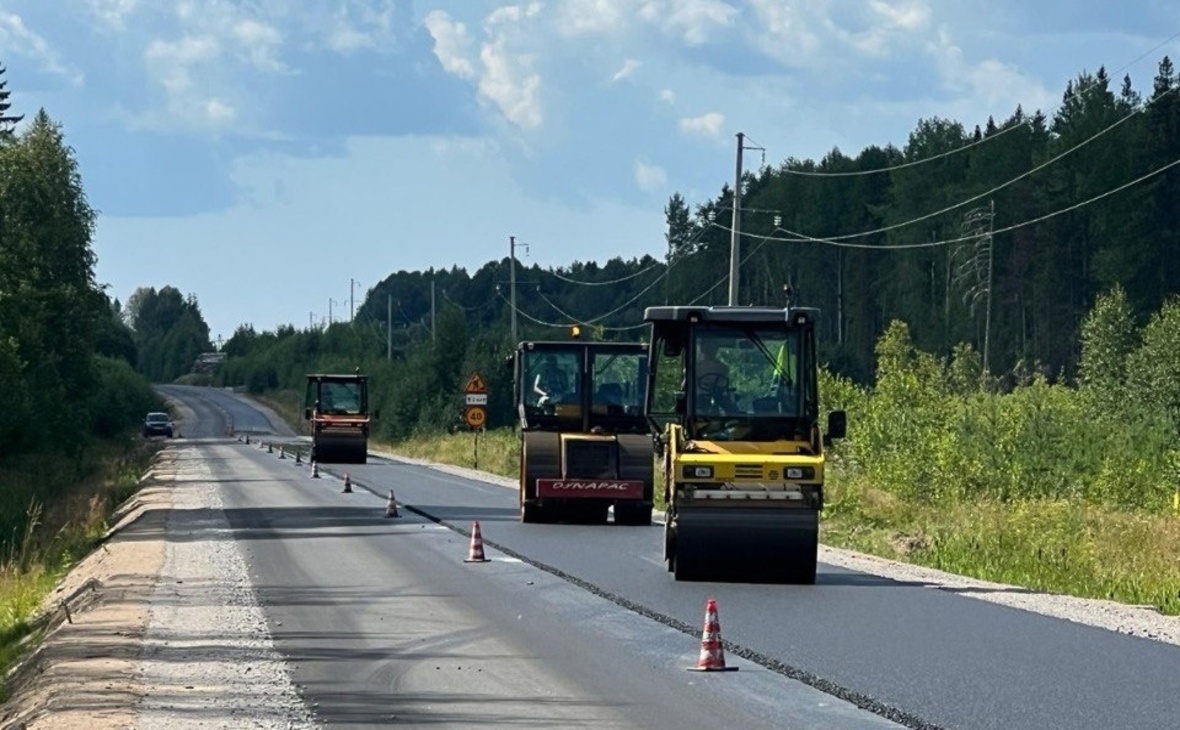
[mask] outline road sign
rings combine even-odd
[[[464,418],[465,422],[470,428],[475,429],[481,428],[486,422],[486,411],[485,407],[478,405],[475,405],[465,408]]]
[[[480,406],[486,406],[488,401],[488,393],[467,393],[465,397],[466,401],[466,405],[471,406],[479,405]]]
[[[469,378],[464,388],[464,393],[468,394],[487,393],[488,389],[485,381],[478,372],[474,372]]]

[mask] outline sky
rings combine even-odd
[[[1007,0],[551,0],[517,3],[471,0],[0,0],[0,55],[15,111],[31,116],[42,107],[61,125],[77,157],[90,204],[98,211],[96,279],[122,302],[139,287],[173,286],[196,297],[215,341],[247,323],[260,330],[341,320],[379,282],[395,271],[478,267],[509,256],[509,236],[517,237],[521,262],[546,267],[664,254],[664,205],[677,192],[694,206],[716,196],[734,174],[737,132],[747,136],[746,169],[823,156],[835,148],[853,156],[868,145],[904,145],[919,119],[950,118],[972,127],[1016,110],[1053,112],[1069,79],[1102,67],[1147,93],[1161,57],[1180,57],[1180,4],[1170,0],[1128,0],[1119,3]]]

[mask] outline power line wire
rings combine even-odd
[[[835,172],[823,172],[781,168],[782,173],[801,177],[836,178],[865,176],[909,168],[928,163],[964,152],[975,147],[994,140],[1011,131],[1032,123],[1036,115],[1020,123],[1013,125],[965,145],[928,157],[903,163],[867,170]],[[1180,30],[1171,36],[1109,74],[1108,79],[1114,77],[1165,45],[1180,37]],[[1075,89],[1075,94],[1085,94],[1098,85],[1096,81],[1083,89]],[[1059,112],[1064,104],[1058,107]]]
[[[857,238],[862,238],[904,228],[923,221],[940,216],[984,199],[1050,166],[1113,130],[1135,116],[1143,113],[1155,103],[1180,87],[1172,87],[1149,102],[1142,108],[1131,112],[1095,134],[1036,166],[1013,178],[997,185],[988,190],[936,211],[905,221],[862,232],[832,236],[821,239],[829,241],[845,241]],[[800,233],[795,233],[807,240],[816,240],[816,238]]]
[[[659,261],[638,271],[619,278],[607,281],[592,282],[590,281],[579,281],[562,275],[552,270],[544,272],[558,279],[570,284],[584,286],[606,286],[624,282],[642,275],[663,265]]]
[[[900,244],[865,244],[842,241],[837,238],[818,238],[780,228],[780,229],[796,238],[786,238],[762,235],[743,232],[741,235],[767,242],[792,243],[816,243],[838,247],[874,250],[896,250],[940,247],[975,240],[979,236],[969,236],[918,243]],[[1072,205],[1017,224],[993,230],[992,235],[1009,232],[1040,223],[1056,217],[1076,210],[1111,196],[1160,174],[1180,164],[1179,158],[1163,166],[1119,186]],[[733,229],[711,222],[711,225],[727,232]]]

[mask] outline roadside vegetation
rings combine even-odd
[[[26,122],[14,112],[0,64],[0,446],[0,672],[31,646],[46,617],[37,613],[47,593],[75,561],[89,552],[107,528],[106,520],[118,503],[128,496],[155,447],[135,436],[145,414],[164,405],[137,369],[137,350],[133,332],[124,323],[119,302],[111,300],[94,277],[95,256],[91,248],[96,213],[89,207],[75,159],[60,127],[43,109]]]

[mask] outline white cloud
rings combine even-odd
[[[879,18],[889,26],[911,32],[924,30],[930,21],[931,11],[925,3],[915,0],[905,0],[901,2],[888,2],[884,0],[871,0],[869,5]]]
[[[378,50],[396,43],[398,7],[394,0],[343,0],[339,5],[332,19],[324,22],[327,47],[340,54],[347,55],[364,50]]]
[[[427,16],[424,23],[435,42],[434,53],[448,73],[475,83],[479,98],[495,106],[511,123],[523,129],[534,129],[543,125],[544,115],[540,98],[541,76],[533,69],[534,56],[518,51],[528,30],[526,24],[534,20],[542,9],[542,4],[534,2],[526,6],[517,5],[500,7],[488,15],[484,22],[485,39],[480,45],[478,56],[480,66],[478,70],[470,58],[468,49],[471,44],[465,26],[452,20],[444,11],[434,11]]]
[[[690,45],[700,45],[708,41],[713,32],[732,25],[739,12],[737,8],[720,0],[647,0],[640,9],[639,15],[643,20],[659,24],[666,33],[676,35]],[[780,4],[782,0],[764,0]]]
[[[826,0],[809,3],[784,3],[779,0],[750,0],[759,32],[753,33],[754,43],[770,56],[791,67],[827,67],[834,61],[846,62],[849,48],[857,55],[878,58],[886,57],[901,47],[916,45],[927,31],[933,14],[927,0],[871,0],[866,4],[847,4]]]
[[[666,103],[670,104],[674,104],[676,100],[676,95],[674,91],[670,89],[663,89],[659,95],[660,100]]]
[[[687,134],[715,137],[721,133],[725,120],[723,113],[711,112],[695,118],[684,118],[679,121],[680,130]]]
[[[559,32],[569,36],[615,32],[625,27],[625,13],[629,10],[623,6],[632,4],[633,0],[567,0],[560,12],[557,23]]]
[[[107,25],[117,29],[124,29],[126,17],[134,13],[139,5],[139,0],[86,0],[89,7],[94,14]]]
[[[80,86],[85,77],[80,71],[63,62],[56,51],[51,47],[43,37],[27,27],[19,15],[5,12],[0,7],[0,47],[7,53],[13,53],[36,61],[44,71],[67,78],[70,82]]]
[[[245,19],[238,22],[233,28],[232,34],[239,42],[254,65],[260,70],[273,71],[285,71],[286,67],[276,56],[277,49],[282,45],[283,39],[282,34],[273,26],[251,19]]]
[[[651,192],[659,189],[666,185],[668,177],[666,171],[661,167],[636,160],[634,166],[634,174],[635,180],[639,187],[645,191]]]
[[[464,23],[452,21],[446,11],[434,10],[428,14],[424,20],[424,24],[434,40],[434,54],[447,72],[466,80],[471,80],[477,75],[471,58],[471,42]]]
[[[948,29],[940,28],[937,36],[926,44],[926,52],[932,57],[942,79],[944,88],[961,96],[960,105],[972,108],[963,110],[961,118],[978,119],[998,108],[1014,109],[1017,104],[1023,104],[1026,109],[1052,107],[1055,98],[1040,81],[1022,72],[1015,66],[990,58],[971,63],[965,59],[963,51],[954,41]]]
[[[538,128],[543,122],[543,114],[538,96],[540,81],[539,75],[527,71],[531,61],[526,57],[516,56],[508,51],[505,40],[500,38],[496,42],[484,44],[479,55],[485,69],[478,86],[481,95],[495,104],[509,121],[524,129]]]
[[[636,71],[642,65],[641,62],[635,59],[627,59],[619,70],[612,76],[612,82],[616,82],[628,77]]]
[[[175,42],[156,40],[149,44],[144,54],[145,61],[158,80],[172,96],[178,95],[188,91],[193,87],[191,67],[201,62],[215,59],[221,54],[220,44],[212,37],[195,37],[187,36]]]
[[[233,120],[236,115],[235,110],[222,100],[215,98],[208,101],[205,107],[205,111],[206,115],[211,122],[218,124]]]

